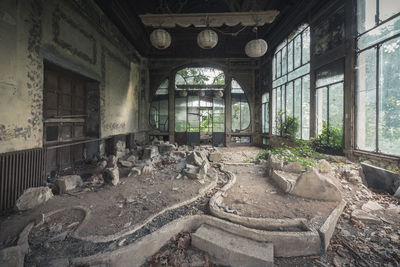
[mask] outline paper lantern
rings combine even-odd
[[[216,98],[222,98],[223,96],[223,92],[221,91],[216,91],[218,92],[214,92],[216,93],[214,94]]]
[[[186,90],[182,90],[184,91],[180,91],[179,94],[181,97],[186,97],[188,94]]]
[[[155,29],[150,35],[150,40],[153,46],[161,50],[165,49],[169,47],[171,43],[171,37],[169,33],[166,30],[162,29]]]
[[[262,56],[266,53],[268,46],[266,41],[262,39],[256,39],[251,41],[250,41],[246,44],[245,48],[245,52],[247,56],[253,58],[257,58]]]
[[[216,32],[212,30],[208,29],[207,29],[200,32],[197,37],[197,42],[200,47],[204,49],[211,49],[215,47],[217,45],[218,41],[218,36]]]

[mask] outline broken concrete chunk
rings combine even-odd
[[[206,161],[203,161],[202,165],[200,167],[199,174],[204,176],[207,175],[208,172],[210,168],[210,164]]]
[[[103,177],[105,182],[111,184],[115,186],[116,185],[119,183],[119,170],[116,166],[115,168],[107,168],[104,172]]]
[[[301,173],[303,170],[299,162],[288,162],[282,165],[282,170],[286,172],[295,173]]]
[[[321,173],[330,173],[332,171],[331,164],[330,166],[329,162],[324,159],[323,159],[321,160],[320,160],[317,166],[318,171]]]
[[[141,170],[139,168],[133,167],[135,168],[132,168],[128,176],[131,177],[129,176],[134,176],[141,175]]]
[[[34,188],[29,188],[25,190],[23,194],[19,197],[16,203],[16,208],[21,211],[26,210],[32,209],[46,202],[53,197],[53,193],[49,187],[32,187]]]
[[[271,155],[268,160],[267,165],[270,169],[277,170],[282,170],[283,165],[283,161],[279,159],[280,158],[276,155]]]
[[[134,155],[129,156],[126,160],[126,161],[135,162],[136,158]]]
[[[364,211],[369,212],[382,210],[384,209],[381,205],[374,201],[368,201],[368,202],[362,205],[361,209]]]
[[[49,243],[53,242],[57,242],[64,241],[67,236],[68,232],[69,231],[64,231],[66,232],[63,232],[52,237],[48,240]]]
[[[200,168],[198,167],[194,167],[196,168],[188,168],[183,170],[183,175],[189,177],[187,178],[195,180],[197,179],[201,179],[203,178],[202,176],[204,175],[199,174],[199,170]]]
[[[201,166],[203,161],[203,160],[200,155],[196,152],[198,151],[193,151],[195,152],[190,153],[188,157],[187,158],[187,162],[192,165],[199,166]]]
[[[142,174],[152,174],[153,172],[153,167],[151,166],[144,166],[142,169]]]
[[[67,176],[63,176],[55,180],[55,184],[58,189],[58,192],[61,194],[80,186],[84,183],[79,175],[69,175]]]
[[[106,168],[108,163],[107,164],[107,160],[102,160],[100,161],[99,161],[97,165],[98,169],[102,170]]]
[[[167,143],[163,143],[165,144],[160,144],[158,147],[159,153],[163,155],[166,154],[167,154],[175,150],[175,145]]]
[[[400,198],[400,187],[398,187],[398,188],[393,196],[395,198]]]
[[[151,146],[144,148],[143,152],[143,156],[142,159],[145,160],[150,159],[157,156],[158,155],[159,155],[158,147],[156,146]]]
[[[369,213],[362,210],[356,209],[351,214],[352,217],[356,219],[360,220],[365,223],[368,223],[377,224],[381,223],[381,220],[377,217],[373,215],[369,214]]]
[[[330,178],[324,175],[320,174],[317,170],[313,168],[312,170],[302,174],[298,179],[292,191],[292,194],[302,197],[316,199],[320,200],[335,201],[341,201],[342,197],[340,192],[336,185],[332,182]]]
[[[118,160],[116,156],[114,155],[110,155],[108,158],[107,164],[107,168],[115,168],[117,165],[117,160]]]
[[[218,162],[222,161],[222,157],[223,157],[222,153],[215,151],[217,152],[214,152],[210,153],[209,158],[210,161],[213,162]]]
[[[120,163],[122,167],[128,167],[128,168],[133,166],[133,162],[129,161],[121,160],[119,160],[119,164]]]

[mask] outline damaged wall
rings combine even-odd
[[[135,132],[140,137],[145,138],[143,132],[147,131],[147,116],[144,121],[140,116],[145,116],[145,112],[138,112],[142,102],[147,103],[147,63],[122,36],[113,24],[105,17],[101,11],[92,1],[40,0],[19,1],[13,0],[0,1],[0,71],[0,143],[0,153],[42,147],[43,140],[43,65],[47,61],[96,81],[100,83],[100,127],[101,139],[113,135]]]

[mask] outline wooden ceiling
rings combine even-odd
[[[184,28],[178,27],[167,30],[171,33],[172,41],[171,46],[167,49],[163,50],[159,50],[150,45],[149,36],[153,29],[150,27],[145,27],[138,16],[139,14],[188,13],[204,13],[235,12],[277,10],[281,12],[272,24],[267,24],[259,28],[258,36],[263,38],[270,44],[269,37],[286,30],[289,26],[282,27],[305,19],[309,10],[310,10],[320,3],[325,1],[309,0],[144,0],[140,1],[124,0],[94,0],[97,4],[139,52],[142,56],[150,58],[246,58],[244,51],[245,44],[256,37],[251,27],[245,27],[238,25],[233,27],[223,26],[215,29],[218,34],[219,41],[216,47],[209,50],[205,50],[198,47],[197,42],[197,34],[203,29],[194,27]]]

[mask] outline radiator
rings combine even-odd
[[[3,211],[12,208],[20,195],[28,188],[42,186],[44,183],[44,154],[43,149],[34,149],[28,150],[0,154],[0,211]]]

